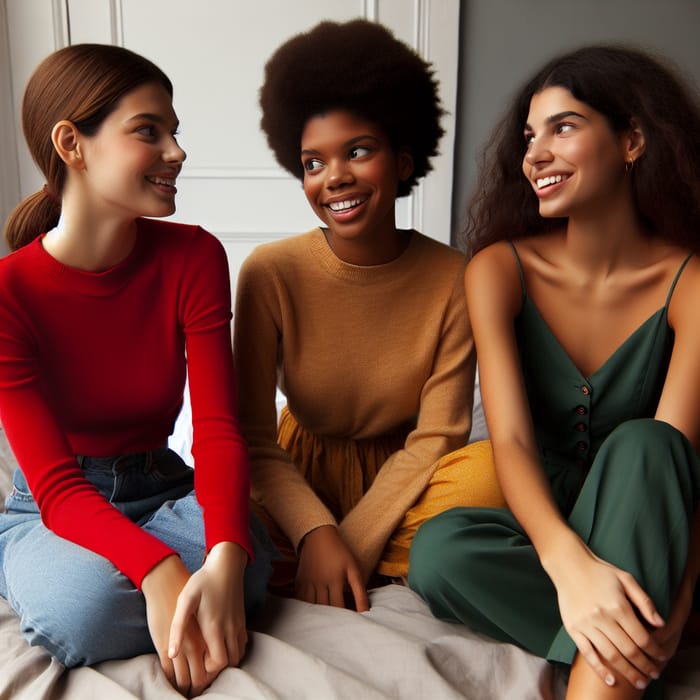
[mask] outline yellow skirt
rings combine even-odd
[[[289,454],[293,462],[319,497],[339,521],[356,505],[370,486],[385,461],[395,452],[403,447],[411,426],[405,426],[390,434],[373,439],[357,440],[319,436],[301,428],[285,406],[281,414],[277,441]],[[439,459],[429,484],[394,532],[383,552],[375,573],[390,577],[406,577],[408,570],[410,545],[420,525],[437,514],[456,506],[504,507],[505,503],[496,477],[490,442],[486,440],[470,444]],[[292,545],[269,515],[259,505],[253,504],[256,513],[264,522],[282,556],[276,563],[271,587],[282,591],[292,585],[296,574],[297,559]]]

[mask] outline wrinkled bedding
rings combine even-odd
[[[560,700],[564,695],[564,679],[547,663],[515,647],[486,640],[460,625],[435,620],[419,597],[402,585],[390,585],[370,591],[371,610],[365,614],[271,597],[264,612],[251,623],[249,650],[240,668],[225,670],[201,697],[210,700],[236,699],[263,700],[309,699],[334,700],[436,699],[503,700]],[[5,601],[0,598],[0,700],[166,700],[181,697],[164,679],[155,654],[102,663],[94,667],[66,670],[39,647],[29,647],[19,633],[17,619]],[[669,670],[668,694],[669,700],[700,700],[700,647],[680,651]],[[0,428],[0,499],[7,492],[14,461]]]

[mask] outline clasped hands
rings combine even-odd
[[[207,688],[224,668],[238,665],[244,653],[247,642],[243,588],[243,577],[248,555],[238,544],[223,541],[211,549],[202,567],[192,575],[178,556],[172,555],[163,560],[147,574],[142,583],[142,590],[145,596],[148,627],[162,667],[171,684],[187,697],[197,695]]]

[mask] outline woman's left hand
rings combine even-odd
[[[569,558],[561,560],[552,579],[557,591],[562,622],[584,659],[606,684],[615,685],[617,675],[636,688],[643,688],[653,679],[658,677],[668,656],[653,634],[648,631],[647,625],[659,631],[666,624],[656,610],[650,597],[630,574],[604,561],[591,552],[584,544],[570,552]]]
[[[247,552],[234,542],[223,542],[213,546],[202,567],[192,575],[179,595],[171,626],[169,649],[169,657],[174,660],[180,652],[187,624],[192,617],[196,619],[206,646],[204,663],[207,673],[215,677],[225,667],[238,665],[244,654],[247,642],[245,617],[243,577],[248,558]]]

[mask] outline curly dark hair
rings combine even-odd
[[[361,19],[342,23],[323,21],[307,32],[296,35],[280,46],[266,64],[264,82],[260,90],[261,126],[279,163],[297,178],[303,181],[304,171],[300,157],[300,146],[303,129],[309,118],[336,109],[345,109],[378,126],[386,135],[394,149],[408,148],[412,156],[414,169],[410,179],[399,183],[398,196],[407,196],[418,180],[431,170],[430,159],[437,154],[438,143],[445,130],[439,125],[443,113],[432,67],[382,25]]]
[[[645,151],[635,164],[631,174],[634,203],[639,219],[648,231],[678,245],[697,251],[700,247],[700,101],[697,93],[663,60],[635,47],[608,44],[587,46],[552,59],[525,84],[515,97],[484,150],[478,186],[469,207],[465,241],[470,256],[494,242],[551,231],[565,224],[566,219],[544,218],[539,215],[537,199],[522,172],[522,163],[526,150],[524,131],[532,96],[548,87],[558,86],[566,89],[577,99],[605,116],[613,133],[622,133],[635,120],[645,136]]]

